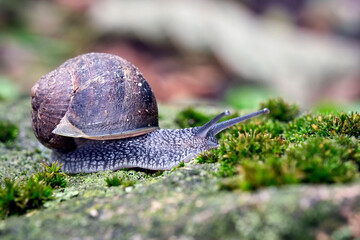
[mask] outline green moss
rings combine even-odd
[[[122,179],[118,178],[120,177],[114,176],[113,177],[109,178],[111,177],[107,177],[105,180],[107,184],[108,187],[117,186],[121,185]]]
[[[43,181],[47,184],[54,188],[57,187],[66,187],[67,184],[66,179],[67,175],[62,172],[60,172],[61,165],[58,165],[58,162],[56,162],[51,164],[51,166],[46,165],[42,163],[43,169],[42,171],[38,171],[35,176],[36,177],[38,181]]]
[[[112,176],[114,177],[108,177],[104,180],[106,181],[108,187],[116,186],[120,186],[120,185],[125,188],[126,187],[132,186],[135,185],[136,182],[132,179],[131,179],[124,177]]]
[[[335,239],[356,238],[353,231],[354,227],[352,219],[360,211],[359,182],[348,184],[324,185],[296,184],[306,182],[305,177],[315,174],[311,172],[306,175],[296,159],[287,157],[294,150],[298,156],[307,151],[304,144],[311,143],[312,139],[319,138],[318,142],[329,141],[330,148],[343,148],[344,152],[335,153],[341,157],[343,163],[354,163],[357,167],[357,140],[343,135],[344,143],[334,135],[321,137],[314,134],[302,139],[298,138],[291,141],[285,134],[289,124],[275,119],[260,116],[229,129],[219,136],[221,145],[230,134],[236,142],[242,133],[248,142],[256,140],[261,142],[259,151],[256,143],[252,143],[251,153],[242,157],[230,167],[235,169],[232,176],[216,176],[223,163],[198,165],[184,168],[179,168],[175,171],[160,171],[156,172],[133,170],[107,171],[89,174],[80,174],[67,176],[67,189],[54,189],[53,194],[56,200],[45,202],[43,209],[30,212],[25,216],[14,216],[0,222],[0,234],[2,239],[26,239],[101,238],[105,236],[112,238],[131,239],[139,236],[145,239],[152,238],[168,239],[173,238],[219,239],[310,239],[323,236]],[[15,180],[20,178],[22,172],[27,171],[21,180],[26,181],[28,175],[39,170],[40,164],[49,151],[41,147],[41,154],[33,149],[38,146],[28,122],[29,117],[21,117],[18,104],[13,108],[12,116],[18,115],[25,123],[19,125],[22,137],[15,140],[20,149],[6,148],[1,143],[0,172],[0,179],[9,175]],[[132,179],[137,183],[136,188],[106,187],[105,178],[114,176]],[[288,146],[274,157],[267,145],[276,143]],[[218,191],[217,182],[222,189],[237,190],[246,190],[261,189],[261,191],[245,193]],[[274,187],[262,189],[267,185],[295,184],[290,187]],[[323,147],[318,151],[322,151],[323,160],[327,158],[327,148]],[[164,118],[169,119],[170,113],[166,112]],[[23,138],[23,133],[29,133],[27,139]],[[217,155],[214,155],[213,163],[218,161]],[[307,157],[312,159],[312,149]],[[30,110],[26,109],[22,111],[28,114]],[[319,143],[314,140],[313,147]],[[348,144],[347,139],[352,139]]]
[[[313,136],[317,136],[328,137],[339,135],[344,135],[350,137],[360,137],[360,115],[357,113],[353,113],[347,114],[343,112],[334,116],[333,114],[327,115],[316,115],[308,114],[296,119],[292,122],[289,123],[283,135],[287,139],[291,141],[303,141],[308,138]]]
[[[283,107],[278,112],[287,112],[286,117],[277,117],[282,114],[276,114],[273,118],[259,117],[233,127],[224,132],[219,139],[219,147],[201,154],[197,159],[198,163],[212,163],[217,161],[220,165],[219,176],[223,178],[220,182],[220,189],[231,189],[252,190],[267,186],[302,183],[340,183],[352,181],[358,177],[360,161],[360,150],[358,141],[360,116],[356,113],[347,114],[341,113],[334,115],[314,115],[308,114],[287,123],[283,120],[289,120],[297,115],[297,107],[280,102],[283,100],[276,100]],[[275,100],[271,100],[268,105],[263,107],[270,107],[275,105]]]
[[[266,116],[259,116],[261,117],[251,119],[246,122],[243,124],[236,125],[238,126],[232,129],[236,131],[238,131],[242,133],[250,132],[251,131],[255,131],[261,133],[268,133],[272,135],[273,136],[278,136],[283,133],[286,127],[286,124],[280,121],[271,119],[265,120]]]
[[[43,165],[43,171],[39,171],[27,177],[25,176],[16,180],[9,177],[6,177],[0,184],[0,218],[4,218],[11,215],[17,215],[25,213],[29,210],[38,208],[44,205],[45,202],[53,199],[53,187],[66,187],[66,180],[65,182],[66,174],[59,172],[60,168],[57,163],[54,163],[50,166]]]
[[[305,183],[326,183],[347,182],[352,180],[358,176],[358,171],[360,163],[360,149],[358,141],[354,138],[349,138],[341,136],[328,139],[321,137],[316,137],[312,138],[300,145],[298,145],[288,150],[284,156],[283,162],[292,165],[302,173],[299,180]]]
[[[274,137],[280,136],[285,130],[287,125],[286,123],[278,121],[279,120],[267,119],[265,115],[264,117],[263,115],[245,121],[227,129],[219,134],[218,135],[219,138],[225,139],[229,137],[230,136],[237,136],[239,133],[244,134],[248,134],[251,132],[261,133],[264,134],[268,134]]]
[[[313,138],[299,145],[291,147],[289,150],[285,151],[284,145],[280,144],[276,149],[270,150],[272,146],[275,146],[280,143],[268,143],[274,141],[269,139],[265,141],[258,137],[254,136],[249,138],[257,139],[259,143],[255,147],[251,140],[246,141],[247,147],[242,146],[243,143],[233,144],[232,150],[228,149],[228,153],[224,152],[217,156],[220,166],[219,175],[226,178],[220,181],[220,189],[229,189],[254,190],[263,187],[276,185],[280,185],[302,183],[334,183],[347,182],[355,179],[358,175],[358,171],[360,163],[360,149],[358,141],[354,138],[338,137],[331,139],[327,139],[319,137]],[[199,161],[204,161],[204,154],[199,159]],[[220,154],[216,150],[212,153]],[[208,152],[206,157],[210,157]]]
[[[242,163],[241,159],[249,158],[255,161],[265,161],[268,157],[273,156],[280,157],[288,146],[288,142],[278,137],[273,138],[271,134],[267,133],[263,134],[255,131],[248,133],[242,133],[235,135],[230,132],[224,134],[220,140],[220,146],[216,149],[205,152],[198,157],[198,161],[201,163],[206,162],[214,162],[218,161],[220,164],[220,170],[219,172],[220,176],[231,176],[238,173],[238,166]]]
[[[286,102],[281,98],[277,98],[275,99],[270,99],[266,102],[265,103],[261,103],[261,108],[268,108],[270,111],[270,115],[269,113],[270,118],[278,120],[284,122],[288,122],[294,120],[299,114],[299,107],[295,104],[290,104]]]
[[[175,171],[179,169],[180,168],[185,167],[185,162],[183,161],[179,163],[178,166],[173,167],[171,170],[171,171]]]
[[[11,144],[16,138],[18,135],[18,127],[14,124],[6,120],[0,120],[0,142],[3,142],[7,144]]]
[[[47,201],[53,199],[52,195],[53,189],[43,181],[39,181],[33,176],[32,176],[26,180],[22,179],[14,180],[15,179],[5,178],[2,182],[0,188],[0,218],[4,218],[11,215],[17,215],[25,213],[29,210],[41,207]]]
[[[3,218],[9,215],[18,214],[22,210],[20,206],[18,206],[18,204],[17,200],[20,196],[21,189],[20,189],[19,185],[19,181],[16,182],[15,180],[9,178],[5,178],[2,182],[1,186],[0,187],[0,218]]]
[[[180,167],[180,168],[185,166],[185,165],[184,161],[183,161],[179,163],[178,167]]]
[[[262,161],[254,161],[250,159],[245,159],[239,167],[239,176],[243,176],[239,184],[239,188],[243,190],[254,190],[262,187],[271,186],[276,186],[288,184],[294,184],[299,183],[299,176],[301,176],[301,172],[300,172],[295,168],[278,158],[273,156],[269,156],[266,160]]]
[[[231,190],[239,189],[246,191],[253,190],[264,187],[269,186],[276,186],[288,184],[295,184],[300,182],[300,178],[302,175],[300,171],[289,164],[288,164],[281,159],[273,156],[268,156],[267,160],[261,161],[255,161],[252,159],[247,158],[242,160],[240,164],[237,166],[237,170],[238,174],[234,176],[222,179],[219,183],[220,189]]]

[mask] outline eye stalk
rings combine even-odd
[[[206,136],[210,129],[214,127],[214,126],[219,120],[225,116],[231,115],[229,110],[225,110],[225,111],[221,113],[202,126],[199,129],[197,135],[199,137],[206,137]]]
[[[242,116],[231,119],[228,120],[223,122],[217,123],[219,120],[225,116],[227,116],[231,113],[227,110],[220,114],[215,117],[201,127],[199,129],[197,135],[199,137],[205,137],[209,135],[215,136],[217,134],[225,129],[230,127],[238,123],[249,119],[256,116],[266,113],[270,113],[269,109],[268,108],[264,108],[264,109]]]

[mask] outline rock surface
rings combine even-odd
[[[55,200],[46,203],[42,209],[29,211],[26,215],[12,216],[4,220],[0,220],[0,239],[311,239],[351,239],[360,238],[360,182],[355,182],[350,184],[334,185],[303,185],[267,188],[252,193],[218,190],[218,179],[215,174],[218,169],[216,164],[198,164],[191,162],[183,167],[163,172],[152,172],[136,170],[126,170],[69,176],[67,180],[69,186],[55,190]],[[49,156],[49,151],[40,145],[33,136],[30,124],[30,111],[29,98],[15,103],[0,103],[1,116],[19,125],[19,136],[13,147],[0,146],[0,177],[20,177],[41,169],[40,163]],[[126,177],[137,182],[133,187],[107,187],[105,179],[113,176]],[[172,110],[159,108],[162,115],[160,124],[168,126],[171,121]]]

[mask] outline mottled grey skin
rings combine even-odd
[[[69,173],[94,172],[105,170],[115,170],[123,168],[139,168],[157,170],[168,170],[176,166],[182,161],[187,162],[197,154],[205,150],[219,146],[214,134],[209,134],[205,137],[197,136],[199,127],[195,128],[179,129],[160,129],[141,136],[123,139],[115,140],[98,141],[94,140],[84,140],[75,150],[68,153],[54,149],[51,158],[51,162],[58,161],[63,165],[62,170]]]

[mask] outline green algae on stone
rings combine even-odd
[[[29,175],[41,169],[41,164],[45,159],[44,155],[37,149],[33,150],[30,150],[14,148],[9,149],[0,147],[0,179],[7,177],[13,178],[22,175]]]

